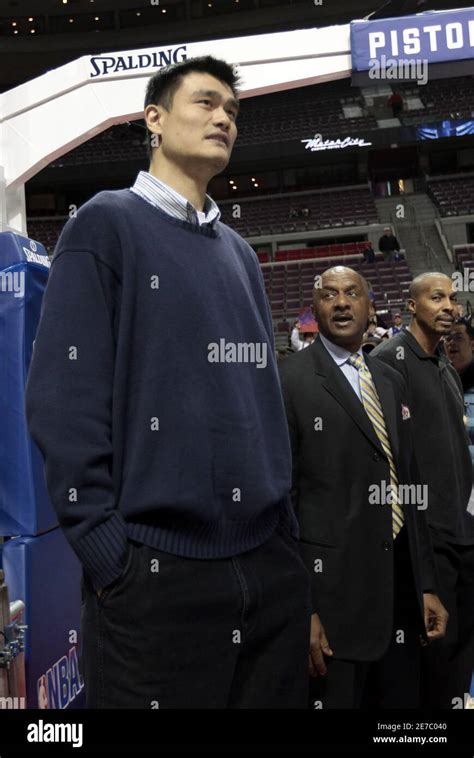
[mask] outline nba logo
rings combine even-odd
[[[402,404],[401,408],[402,410],[402,420],[406,420],[410,418],[411,416],[408,406]]]

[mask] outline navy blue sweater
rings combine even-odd
[[[291,460],[288,434],[274,352],[271,318],[258,262],[252,248],[225,224],[218,222],[213,229],[175,219],[128,190],[100,192],[65,225],[53,258],[27,382],[26,409],[30,432],[43,456],[49,493],[65,535],[97,589],[116,580],[124,567],[128,537],[180,556],[208,559],[232,556],[264,543],[281,520],[298,536],[297,523],[290,506]]]

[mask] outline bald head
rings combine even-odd
[[[315,282],[313,293],[313,310],[318,321],[321,334],[335,344],[342,346],[352,352],[356,352],[360,347],[362,336],[367,324],[369,311],[369,292],[366,280],[357,272],[347,266],[333,266],[325,271]]]
[[[344,278],[358,284],[367,295],[370,293],[366,279],[359,273],[352,268],[340,265],[337,265],[325,270],[319,280],[320,284],[319,288],[315,286],[315,295],[317,295],[317,290],[322,288],[326,282],[333,280],[340,280]]]
[[[452,289],[452,281],[450,277],[440,272],[426,272],[417,276],[411,283],[409,289],[408,298],[416,301],[420,295],[424,294],[428,291],[439,286],[443,289]]]
[[[440,272],[426,272],[416,277],[411,284],[409,290],[408,309],[413,317],[410,328],[420,343],[430,352],[434,350],[440,339],[450,331],[454,319],[456,306],[456,293],[453,280],[448,276]]]

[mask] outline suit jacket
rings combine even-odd
[[[319,614],[336,657],[357,661],[378,660],[388,647],[393,625],[394,571],[391,505],[369,503],[374,485],[390,484],[390,472],[388,460],[364,407],[346,378],[318,337],[311,346],[281,362],[280,371],[293,455],[293,500],[300,527],[300,552],[311,576],[313,611]],[[365,359],[371,373],[380,399],[400,485],[419,484],[413,452],[409,418],[406,409],[406,387],[403,378],[392,368],[366,354]],[[436,577],[430,539],[424,512],[414,505],[404,505],[405,521],[414,580],[420,611],[420,632],[424,633],[422,591],[436,591]]]

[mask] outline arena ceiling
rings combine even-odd
[[[0,0],[0,93],[50,70],[86,54],[200,40],[348,23],[355,18],[400,16],[429,10],[467,7],[473,4],[471,0],[364,0]]]

